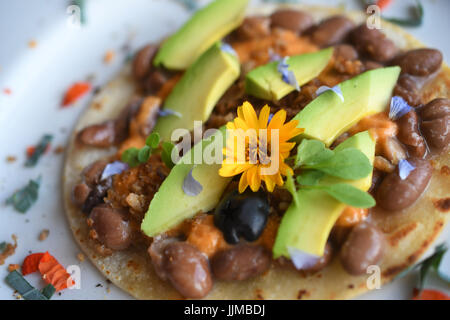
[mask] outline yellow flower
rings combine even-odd
[[[255,193],[261,186],[263,180],[269,193],[274,190],[275,185],[280,186],[284,184],[282,177],[294,172],[284,161],[289,156],[290,152],[295,145],[295,142],[287,142],[292,138],[302,133],[304,129],[297,128],[298,120],[292,120],[285,124],[286,118],[286,110],[281,110],[276,113],[269,122],[270,110],[269,106],[264,106],[261,111],[258,118],[252,105],[248,102],[244,102],[242,106],[238,107],[237,112],[238,116],[231,122],[227,122],[227,136],[226,147],[223,151],[226,157],[219,170],[219,174],[224,177],[231,177],[242,173],[239,184],[239,192],[242,193],[249,186]]]

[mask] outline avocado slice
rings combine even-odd
[[[200,211],[206,212],[214,208],[218,203],[226,187],[232,179],[222,177],[217,174],[222,164],[208,164],[204,162],[194,166],[193,161],[194,154],[198,152],[202,153],[205,148],[209,150],[214,150],[222,155],[222,149],[226,141],[226,128],[222,127],[216,133],[197,144],[187,153],[180,160],[171,171],[152,200],[141,226],[141,230],[148,236],[153,237],[176,226],[184,220],[190,218]],[[202,191],[196,196],[189,196],[183,192],[182,186],[185,178],[193,168],[193,176],[203,187]]]
[[[311,102],[298,114],[293,119],[299,121],[298,127],[306,129],[303,134],[298,138],[307,138],[320,140],[328,146],[340,135],[346,131],[364,117],[384,111],[388,105],[394,88],[401,70],[399,66],[389,67],[376,69],[365,72],[353,78],[343,82],[339,86],[344,97],[344,103],[333,91],[326,91]]]
[[[278,231],[273,249],[274,259],[281,256],[290,257],[287,247],[292,247],[307,253],[318,256],[322,256],[329,235],[334,224],[344,209],[347,205],[336,200],[324,191],[320,190],[311,190],[299,189],[297,193],[300,205],[296,206],[293,202],[284,214]],[[349,138],[339,145],[335,150],[340,150],[348,148],[356,148],[365,154],[373,165],[375,150],[375,142],[367,130]],[[366,192],[370,188],[372,177],[372,173],[369,176],[359,180],[352,181],[326,176],[318,183],[324,185],[338,183],[348,183]]]
[[[275,101],[279,100],[294,90],[295,88],[282,80],[282,76],[277,69],[279,62],[275,61],[254,69],[246,75],[245,89],[248,94],[258,98]],[[288,58],[289,70],[293,71],[300,86],[308,82],[317,76],[327,65],[333,53],[333,48],[329,48],[317,52],[298,55]]]
[[[249,0],[216,0],[198,11],[174,34],[165,41],[159,50],[154,60],[156,66],[163,66],[169,69],[176,70],[185,70],[213,44],[221,39],[237,27],[242,23]]]
[[[190,131],[194,128],[194,121],[206,121],[209,117],[213,109],[217,102],[228,88],[237,80],[240,74],[240,64],[237,58],[233,54],[226,52],[221,49],[222,44],[218,42],[209,49],[188,69],[167,98],[163,107],[175,111],[180,115],[170,115],[159,118],[153,132],[159,133],[163,141],[170,141],[171,135],[173,130],[180,128],[186,129]]]

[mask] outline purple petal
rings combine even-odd
[[[405,180],[409,175],[415,168],[415,167],[406,160],[403,159],[399,161],[398,167],[399,171],[399,175],[402,180]]]
[[[398,96],[394,96],[391,100],[390,105],[389,118],[393,120],[396,120],[400,118],[412,110],[412,107],[408,105],[408,104],[402,97]]]
[[[226,43],[222,43],[221,48],[222,51],[228,53],[237,57],[238,56],[236,52],[231,45],[230,45]]]
[[[282,57],[276,53],[270,48],[269,49],[269,58],[270,56],[269,61],[271,62],[278,61],[282,60]]]
[[[192,168],[189,172],[187,176],[185,177],[182,188],[183,188],[184,193],[189,196],[197,196],[201,192],[203,188],[201,184],[194,178],[192,173],[194,168]]]
[[[114,161],[114,162],[107,164],[104,169],[101,176],[101,180],[104,180],[114,175],[119,174],[128,169],[129,167],[127,163],[124,163],[120,161]]]
[[[183,117],[182,116],[181,113],[177,112],[167,108],[163,109],[158,111],[158,116],[163,117],[171,115],[175,116],[179,118]]]
[[[272,119],[274,115],[273,113],[270,113],[268,118],[268,122],[267,125],[269,124]]]
[[[294,87],[298,91],[300,91],[300,87],[296,78],[294,72],[293,72],[287,68],[289,68],[289,64],[287,62],[288,57],[284,57],[284,58],[280,60],[277,66],[277,70],[281,75],[284,82]]]
[[[340,98],[343,103],[344,101],[344,97],[342,93],[341,88],[338,86],[340,85],[337,85],[331,88],[327,86],[323,86],[319,87],[316,91],[316,95],[318,95],[318,96],[327,91],[332,91]]]
[[[307,269],[312,267],[316,264],[320,257],[305,252],[292,247],[288,247],[288,251],[290,255],[292,261],[294,265],[298,270]]]

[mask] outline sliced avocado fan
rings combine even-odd
[[[280,62],[275,61],[254,69],[246,75],[245,89],[247,93],[255,97],[267,100],[274,101],[279,100],[296,89],[293,86],[283,81],[282,76],[278,71],[277,67]],[[329,48],[317,52],[298,55],[288,58],[287,61],[289,68],[294,74],[299,86],[301,86],[319,75],[322,70],[326,67],[333,53],[333,48]]]
[[[289,248],[293,248],[312,255],[319,256],[323,255],[327,240],[333,226],[340,215],[347,205],[335,199],[322,190],[317,190],[299,189],[297,193],[299,204],[292,203],[285,213],[280,224],[273,249],[274,259],[281,256],[290,257]],[[335,148],[335,152],[349,148],[356,148],[365,154],[368,158],[371,164],[373,164],[375,152],[375,142],[367,130],[349,138]],[[345,180],[329,176],[325,176],[319,183],[319,185],[326,185],[340,183],[346,183],[365,191],[369,190],[372,179],[372,173],[366,177],[358,180]]]
[[[344,100],[343,102],[339,96],[330,90],[323,93],[311,102],[299,113],[293,119],[299,121],[298,127],[305,129],[304,133],[298,137],[298,139],[307,138],[320,140],[328,146],[340,135],[345,132],[363,118],[384,111],[388,105],[401,70],[398,66],[370,70],[339,84]]]
[[[172,133],[176,129],[186,129],[190,131],[194,129],[194,121],[207,121],[215,105],[228,88],[237,80],[240,74],[240,64],[237,57],[232,54],[222,50],[222,43],[218,42],[205,52],[185,73],[167,98],[164,104],[164,108],[176,112],[176,115],[170,115],[159,118],[153,132],[159,133],[163,141],[170,141]]]
[[[218,153],[222,158],[222,149],[225,144],[226,130],[224,126],[216,133],[196,144],[174,167],[157,192],[151,202],[149,208],[141,225],[141,230],[148,236],[153,237],[176,226],[184,220],[192,217],[200,211],[207,212],[215,207],[218,203],[226,187],[232,178],[225,178],[220,176],[218,172],[222,164],[207,164],[205,160],[200,164],[194,165],[195,154],[214,154]],[[193,176],[202,186],[202,190],[197,196],[190,196],[185,193],[182,187],[185,179],[191,170]]]
[[[242,23],[249,0],[216,0],[198,11],[174,34],[165,41],[154,59],[154,63],[157,67],[162,65],[168,69],[175,70],[186,70],[202,54],[214,43],[220,40]]]

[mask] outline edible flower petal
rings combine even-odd
[[[187,176],[185,177],[182,188],[185,194],[192,197],[197,195],[200,194],[203,189],[203,187],[193,176],[193,167],[189,172]]]
[[[343,103],[344,101],[344,97],[342,93],[341,89],[338,84],[333,87],[323,86],[319,87],[316,91],[316,95],[318,95],[318,96],[327,91],[332,91],[340,98]]]
[[[292,247],[288,247],[288,251],[290,255],[290,257],[294,265],[298,270],[307,269],[312,267],[317,263],[320,258],[319,256],[313,255]]]
[[[293,71],[289,70],[289,65],[287,61],[289,57],[284,57],[279,62],[277,66],[277,70],[281,75],[284,82],[294,87],[298,91],[300,91],[300,87]]]
[[[107,164],[104,169],[101,176],[101,180],[104,180],[114,175],[119,174],[128,169],[129,165],[126,163],[119,161],[114,161],[114,162]]]
[[[282,176],[286,176],[294,171],[284,162],[296,144],[288,141],[301,133],[305,130],[297,127],[299,120],[292,120],[286,123],[286,110],[280,110],[270,118],[270,107],[266,105],[263,107],[258,117],[253,107],[249,102],[245,102],[237,111],[238,117],[232,121],[227,123],[227,137],[226,146],[223,151],[226,157],[219,171],[219,175],[226,177],[230,177],[241,174],[239,185],[239,192],[242,193],[249,187],[255,192],[260,188],[264,181],[267,191],[272,192],[276,186],[282,187],[284,183]],[[236,139],[241,140],[244,143],[236,143]]]
[[[398,167],[399,171],[399,175],[402,180],[405,180],[409,175],[415,168],[415,167],[406,160],[404,159],[403,159],[399,161]]]
[[[237,57],[238,56],[236,52],[230,44],[226,43],[222,43],[221,46],[221,51],[228,53]]]
[[[158,110],[158,116],[163,117],[172,115],[178,117],[178,118],[182,118],[182,117],[181,113],[172,110],[167,108],[166,108]]]
[[[396,120],[400,118],[412,110],[412,107],[408,105],[408,104],[402,97],[398,96],[394,96],[391,100],[390,105],[389,118],[392,120]]]

